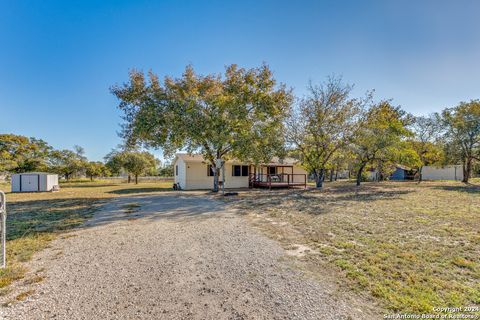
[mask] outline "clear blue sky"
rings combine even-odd
[[[392,98],[395,103],[415,114],[424,114],[454,105],[460,101],[480,97],[480,1],[332,1],[148,1],[132,0],[98,1],[0,0],[0,131],[42,138],[57,148],[70,148],[75,144],[83,146],[89,158],[99,160],[113,147],[121,142],[116,133],[121,122],[116,100],[109,92],[110,85],[126,82],[129,68],[151,69],[159,75],[179,75],[187,64],[192,64],[201,73],[221,72],[226,64],[236,63],[246,67],[254,67],[266,61],[274,71],[277,79],[294,88],[296,94],[303,95],[308,81],[320,82],[332,74],[342,75],[347,82],[355,84],[355,94],[360,95],[367,90],[375,88],[377,98]]]

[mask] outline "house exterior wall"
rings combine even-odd
[[[463,180],[463,170],[461,165],[450,165],[452,166],[439,167],[431,166],[427,166],[423,167],[422,172],[422,178],[425,180]]]
[[[208,166],[206,163],[198,162],[190,162],[184,162],[185,172],[185,183],[181,185],[184,190],[213,189],[213,176],[208,176]],[[225,188],[233,189],[240,188],[248,188],[249,184],[249,176],[233,176],[233,165],[247,165],[240,162],[228,161],[225,165]],[[307,173],[302,167],[293,165],[293,174],[301,174],[301,176],[293,176],[293,180],[292,183],[304,183],[306,178],[302,175],[306,175]],[[292,174],[292,168],[285,167],[283,172],[287,174]],[[262,173],[266,175],[267,173],[267,167],[262,167]],[[221,172],[219,177],[220,181],[223,181],[222,172]],[[250,168],[250,173],[253,173],[253,165]],[[281,167],[277,173],[282,174]]]
[[[198,162],[186,162],[186,181],[184,189],[186,190],[205,189],[213,189],[213,176],[208,176],[208,166],[206,163]],[[233,176],[232,173],[233,169],[233,165],[242,165],[241,163],[231,162],[227,162],[225,165],[225,188],[244,188],[248,187],[248,176]],[[220,181],[223,181],[222,172],[220,174]]]
[[[186,189],[186,165],[182,158],[177,158],[174,164],[174,179],[176,184],[179,184],[182,189]]]

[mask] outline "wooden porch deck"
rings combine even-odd
[[[307,184],[307,178],[306,174],[251,174],[249,178],[249,188],[268,188],[270,189],[275,188],[281,188],[302,187],[306,188]]]

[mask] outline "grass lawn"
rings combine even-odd
[[[413,182],[364,183],[358,190],[352,183],[341,182],[327,183],[324,190],[247,192],[243,193],[236,199],[228,199],[250,216],[255,224],[272,237],[278,240],[288,249],[307,246],[310,252],[299,258],[305,261],[307,271],[319,276],[326,273],[332,274],[342,287],[373,299],[389,310],[399,312],[433,313],[432,307],[462,307],[480,304],[480,185],[477,180],[475,185],[468,186],[455,182],[425,182],[419,185]]]
[[[73,181],[75,182],[62,183],[60,191],[43,193],[7,193],[7,268],[0,271],[0,294],[7,291],[7,286],[15,280],[22,279],[26,271],[24,263],[31,259],[34,253],[44,248],[61,232],[79,226],[95,212],[105,199],[127,195],[151,193],[171,190],[172,182],[167,181],[157,182],[144,182],[137,185],[118,182],[106,181],[91,182],[86,180]],[[11,187],[7,184],[0,184],[0,190],[7,192]]]

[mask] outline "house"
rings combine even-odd
[[[54,174],[42,172],[31,172],[29,173],[12,174],[11,179],[11,192],[42,192],[59,190],[58,175]]]
[[[256,165],[239,161],[234,159],[226,161],[224,165],[225,179],[220,174],[220,181],[225,180],[225,188],[242,188],[265,187],[269,188],[282,187],[292,187],[301,186],[306,187],[307,177],[307,172],[299,164],[297,160],[289,158],[283,160],[276,158],[270,162]],[[180,188],[185,190],[206,189],[213,189],[213,174],[212,166],[204,159],[202,155],[177,153],[173,162],[175,182]]]
[[[455,180],[459,181],[463,180],[463,170],[462,165],[449,165],[445,166],[424,166],[422,170],[422,180]]]

